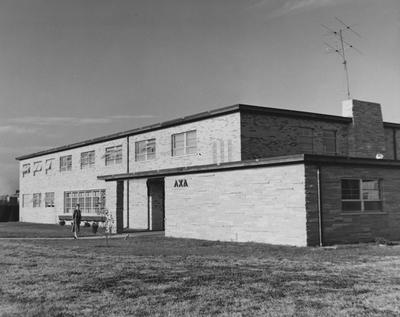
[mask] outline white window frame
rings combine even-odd
[[[38,173],[42,171],[42,161],[37,161],[33,163],[33,176],[34,176]]]
[[[155,137],[150,139],[135,142],[135,161],[143,161],[154,160],[156,157],[156,141]],[[144,150],[145,151],[141,152],[140,151],[141,146]]]
[[[122,163],[122,145],[116,145],[118,146],[107,147],[105,150],[105,165],[107,166],[111,165],[120,164]]]
[[[48,174],[50,174],[48,173],[52,170],[55,159],[53,158],[49,159],[47,159],[45,163],[45,173]]]
[[[83,169],[87,168],[94,167],[95,163],[95,150],[91,150],[91,151],[82,152],[81,154],[80,161],[80,168]]]
[[[30,201],[31,194],[22,194],[22,206],[23,208],[28,207],[29,207],[31,200]]]
[[[342,205],[341,209],[343,213],[367,213],[371,212],[374,213],[376,212],[381,213],[383,210],[382,187],[382,183],[381,179],[373,178],[367,178],[363,179],[355,178],[341,178],[341,199]],[[358,195],[359,199],[343,199],[343,181],[345,180],[358,181]],[[370,182],[372,181],[377,182],[378,187],[377,192],[378,190],[378,199],[368,199],[368,190],[363,188],[363,182]],[[360,209],[345,209],[342,204],[347,202],[351,202],[360,203]],[[381,206],[377,209],[365,209],[365,204],[369,202],[378,202]]]
[[[171,156],[180,156],[184,155],[195,154],[197,150],[197,130],[190,130],[184,132],[173,134],[171,136]],[[179,136],[183,136],[183,146],[179,147],[177,147],[176,142],[176,138]],[[189,138],[193,133],[194,135],[194,139],[195,145],[190,145],[189,142]]]
[[[60,171],[62,172],[67,171],[71,171],[72,169],[72,155],[65,155],[60,157]]]
[[[106,195],[105,189],[95,189],[91,190],[68,191],[64,192],[64,213],[68,214],[72,213],[75,208],[76,204],[79,203],[81,212],[87,214],[94,214],[98,215],[105,207],[105,203]]]
[[[53,192],[46,192],[45,195],[45,208],[54,207],[55,193]]]
[[[38,208],[41,207],[41,193],[33,193],[32,207],[34,208]]]
[[[22,167],[22,176],[25,177],[25,175],[29,174],[30,172],[30,163],[25,163],[27,164],[23,164]]]

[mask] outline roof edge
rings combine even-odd
[[[104,136],[65,145],[29,154],[16,157],[16,160],[20,161],[40,156],[77,148],[88,145],[99,143],[148,132],[179,125],[206,119],[236,112],[248,112],[270,114],[282,116],[298,117],[346,123],[351,123],[353,118],[339,116],[294,110],[267,107],[244,104],[236,104],[234,105],[228,106],[175,119],[125,131],[119,132]],[[400,128],[400,124],[383,122],[385,127]]]
[[[201,173],[225,171],[248,168],[256,168],[272,166],[298,164],[298,163],[322,165],[346,165],[369,166],[377,166],[390,168],[393,167],[400,168],[400,160],[385,160],[366,158],[321,155],[313,154],[299,154],[295,155],[292,155],[242,161],[238,161],[218,164],[199,165],[187,167],[157,170],[153,170],[134,173],[128,173],[105,175],[98,176],[97,179],[108,181],[114,181],[130,179],[152,178],[172,176],[184,174],[196,174]]]

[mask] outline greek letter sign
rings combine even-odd
[[[188,184],[186,179],[177,179],[176,181],[175,179],[174,188],[181,187],[188,187]]]

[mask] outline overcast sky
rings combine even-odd
[[[322,23],[336,30],[341,26],[334,18],[339,17],[361,34],[361,38],[346,32],[346,40],[362,51],[363,55],[347,50],[352,98],[382,103],[384,120],[400,123],[400,1],[394,0],[139,0],[0,0],[0,193],[13,193],[18,187],[18,163],[14,157],[45,149],[238,103],[242,103],[341,115],[341,102],[346,97],[344,73],[339,56],[326,51],[324,41],[336,46],[335,38],[327,35]]]

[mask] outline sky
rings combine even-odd
[[[400,0],[132,0],[0,0],[0,194],[12,194],[18,187],[18,164],[15,157],[63,145],[239,103],[330,114],[341,115],[341,102],[346,99],[346,82],[340,56],[328,50],[324,42],[336,47],[337,41],[321,24],[336,30],[343,26],[334,18],[340,18],[362,36],[345,31],[345,39],[363,53],[349,49],[345,51],[348,61],[351,98],[381,103],[385,121],[400,123]]]

